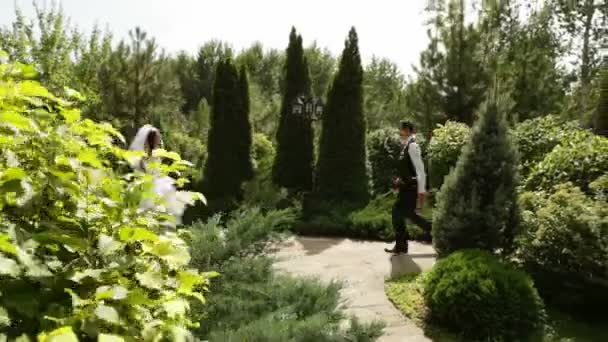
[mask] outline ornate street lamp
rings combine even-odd
[[[323,110],[323,104],[320,98],[313,97],[301,95],[295,98],[292,102],[292,114],[296,115],[309,120],[318,120],[322,116]]]

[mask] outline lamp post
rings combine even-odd
[[[314,121],[320,119],[323,113],[323,104],[320,98],[310,96],[298,95],[292,102],[292,114],[310,120]]]

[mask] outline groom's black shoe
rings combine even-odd
[[[408,247],[406,246],[405,248],[397,249],[399,248],[395,247],[391,249],[385,248],[385,252],[393,254],[407,254],[408,252]]]

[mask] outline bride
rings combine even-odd
[[[153,177],[154,193],[160,197],[162,201],[160,206],[154,204],[154,199],[146,199],[141,205],[142,209],[150,209],[155,207],[162,210],[164,208],[166,212],[175,217],[175,224],[180,225],[181,221],[186,205],[192,204],[192,199],[188,192],[177,191],[174,179],[168,176],[164,176],[160,175],[159,168],[154,166],[159,164],[161,160],[153,156],[153,151],[162,148],[162,138],[159,130],[151,125],[143,125],[138,131],[129,148],[132,151],[145,152],[144,156],[133,157],[130,161],[131,166],[134,170],[144,172],[149,174]]]

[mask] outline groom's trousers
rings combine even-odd
[[[406,219],[410,219],[415,224],[422,228],[424,233],[430,235],[431,229],[431,223],[421,216],[416,211],[416,207],[418,195],[417,190],[417,184],[415,182],[402,185],[399,190],[397,199],[392,208],[392,222],[395,234],[396,241],[395,250],[403,252],[407,252],[408,247],[407,243],[409,236],[406,226]]]

